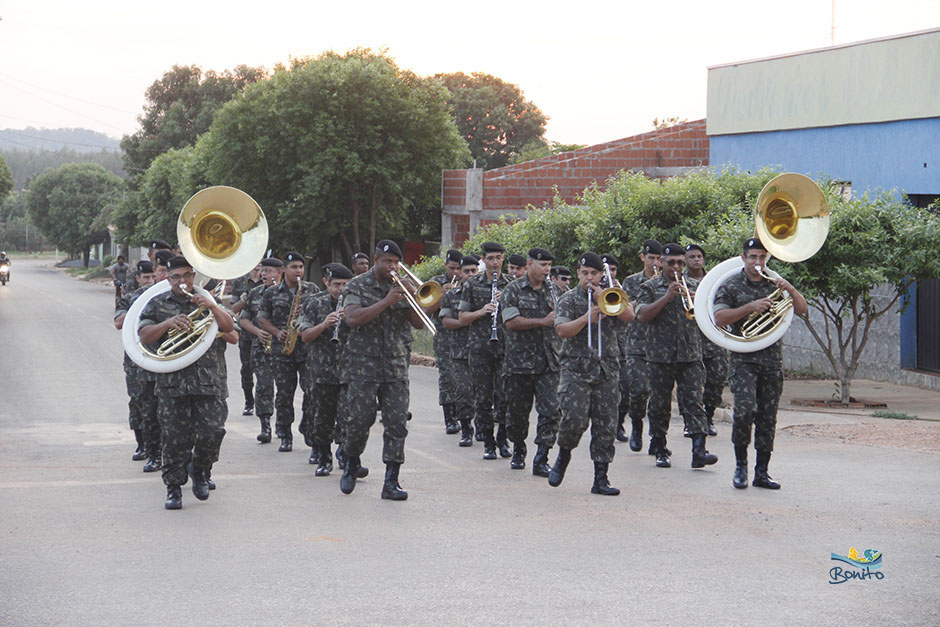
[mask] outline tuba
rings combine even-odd
[[[194,292],[212,297],[203,287],[211,278],[226,280],[236,278],[249,272],[263,256],[268,241],[268,225],[261,207],[247,194],[233,187],[216,186],[204,189],[192,196],[183,207],[177,222],[177,235],[181,251],[197,273]],[[185,331],[175,334],[155,351],[139,342],[138,329],[141,312],[149,301],[171,289],[168,281],[164,280],[149,288],[130,307],[122,329],[122,339],[126,353],[138,366],[152,372],[162,373],[173,372],[189,366],[206,353],[216,337],[219,326],[210,312],[197,310],[191,314],[190,327]]]
[[[791,263],[803,261],[813,256],[824,244],[829,231],[830,209],[822,191],[812,179],[797,173],[785,173],[775,177],[765,185],[758,197],[754,210],[755,232],[771,256]],[[734,352],[745,353],[759,351],[780,340],[793,321],[792,299],[778,290],[771,295],[773,302],[771,309],[761,314],[753,314],[743,321],[741,336],[716,325],[714,315],[714,299],[718,290],[726,281],[740,272],[744,265],[742,258],[738,256],[723,261],[709,271],[699,284],[694,301],[695,320],[705,336],[716,344]],[[757,269],[764,277],[772,280],[778,278],[778,274],[765,267]]]

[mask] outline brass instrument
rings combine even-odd
[[[741,327],[741,336],[747,340],[760,337],[762,333],[776,324],[778,320],[782,319],[788,310],[792,309],[793,303],[792,297],[778,288],[768,297],[772,302],[772,306],[765,312],[753,312],[746,317]]]
[[[272,338],[271,334],[266,332],[266,339],[260,341],[263,348],[264,355],[270,355],[272,351]]]
[[[287,336],[282,346],[282,354],[287,355],[291,355],[295,349],[297,340],[299,333],[297,326],[299,316],[302,302],[303,284],[303,280],[298,280],[297,290],[293,299],[288,319],[286,325]]]
[[[602,289],[598,297],[598,306],[603,314],[609,316],[618,316],[624,312],[629,304],[629,298],[626,292],[621,288],[616,286],[615,282],[612,277],[609,265],[604,263],[604,275],[601,280],[601,287],[603,288],[606,282],[606,288]]]
[[[156,356],[163,359],[171,359],[181,357],[198,347],[202,338],[212,324],[214,319],[211,313],[206,315],[207,310],[203,307],[199,307],[187,315],[189,322],[186,328],[180,329],[173,327],[167,331],[167,339],[160,344],[156,351]]]
[[[398,267],[402,270],[413,285],[415,293],[411,293],[396,271],[390,271],[391,277],[395,284],[402,289],[410,306],[419,317],[422,323],[432,336],[436,335],[437,330],[433,322],[423,308],[433,306],[441,298],[441,286],[435,281],[422,282],[403,264],[399,262]]]
[[[694,300],[686,281],[684,274],[675,271],[676,282],[677,281],[680,287],[680,294],[683,307],[685,311],[685,317],[690,320],[695,320],[694,305]]]

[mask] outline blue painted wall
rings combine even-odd
[[[940,117],[880,123],[728,135],[710,136],[710,163],[713,167],[731,163],[745,170],[756,170],[762,167],[780,165],[784,171],[797,172],[810,176],[826,174],[838,180],[851,181],[853,195],[876,189],[895,190],[915,194],[940,194]]]

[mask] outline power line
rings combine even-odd
[[[0,129],[0,133],[13,134],[21,137],[54,143],[66,145],[81,146],[85,147],[100,148],[110,150],[120,150],[120,146],[111,146],[96,144],[92,144],[47,138],[23,133],[15,130],[7,129]],[[9,142],[13,140],[5,140]]]
[[[19,82],[24,85],[66,98],[87,104],[113,110],[118,112],[125,113],[132,115],[137,115],[136,113],[113,107],[109,105],[102,104],[76,97],[26,82],[22,80],[2,73],[0,73],[0,77],[2,77]]]
[[[0,78],[0,83],[5,84],[34,98],[78,116],[106,125],[119,131],[124,132],[122,128],[108,122],[83,114],[51,101],[47,99],[32,93],[20,87]]]

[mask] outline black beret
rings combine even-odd
[[[468,255],[461,258],[461,266],[478,265],[480,259],[473,255]]]
[[[162,266],[167,267],[170,260],[176,256],[172,251],[168,250],[160,250],[155,253],[155,261],[157,266]]]
[[[369,260],[369,256],[362,252],[358,252],[352,255],[352,261],[355,261],[359,259],[364,259],[368,261]]]
[[[461,263],[463,258],[463,254],[459,250],[453,249],[449,249],[446,254],[446,258],[445,263],[450,263],[452,262]]]
[[[295,251],[288,251],[284,253],[283,258],[285,265],[294,262],[298,261],[305,264],[305,260],[304,256],[300,253]]]
[[[553,266],[551,272],[553,276],[564,276],[571,277],[571,271],[565,266]]]
[[[181,268],[192,268],[192,266],[187,260],[184,256],[178,255],[171,258],[168,262],[168,268],[170,271]]]
[[[529,258],[539,261],[552,261],[554,258],[552,254],[547,250],[542,248],[534,247],[529,250],[527,254]]]
[[[662,249],[662,256],[684,256],[685,252],[685,248],[680,245],[676,243],[667,243]]]
[[[757,249],[766,251],[766,248],[758,238],[754,237],[749,239],[744,242],[743,252],[747,253],[746,252],[751,249]]]
[[[280,268],[284,266],[283,262],[279,258],[275,257],[270,257],[262,260],[261,263],[262,267],[271,267]]]
[[[508,263],[517,266],[525,266],[527,262],[525,257],[520,254],[511,254],[508,259]]]
[[[151,241],[150,245],[150,249],[153,250],[163,249],[168,250],[172,248],[165,240],[156,239]]]
[[[154,271],[154,267],[152,263],[148,260],[142,260],[137,263],[137,273],[151,273]]]
[[[704,258],[705,254],[705,253],[704,249],[700,246],[696,244],[688,244],[685,248],[685,252],[689,252],[693,250],[698,250],[703,256]]]
[[[662,254],[662,246],[660,242],[652,239],[644,240],[642,251],[645,254]]]
[[[620,264],[619,260],[614,255],[610,254],[604,254],[601,258],[603,262],[608,264],[610,266],[614,266],[619,268]]]
[[[496,242],[484,242],[481,247],[483,254],[500,252],[505,252],[505,248],[500,244]]]
[[[334,263],[330,264],[327,264],[328,268],[328,274],[329,280],[338,279],[349,279],[353,278],[353,274],[351,270],[343,264],[339,263]]]
[[[376,250],[377,254],[389,254],[397,256],[400,260],[403,259],[403,255],[399,246],[393,241],[389,239],[382,239],[376,246]]]
[[[592,252],[584,252],[579,259],[579,265],[593,268],[600,271],[603,271],[603,263],[600,256]]]

